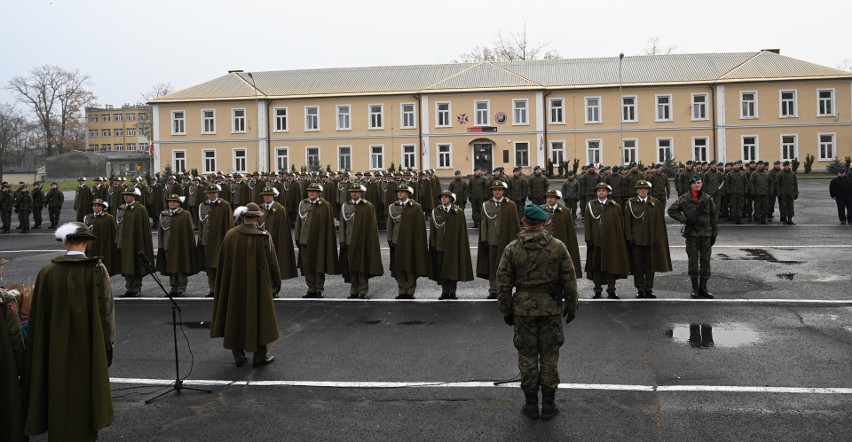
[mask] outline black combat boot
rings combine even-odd
[[[551,388],[546,387],[542,387],[542,401],[541,420],[547,420],[551,419],[557,415],[559,411],[555,403],[555,396],[556,390]]]
[[[707,279],[701,277],[700,282],[699,289],[699,293],[698,297],[704,299],[713,299],[714,297],[707,289]]]
[[[539,413],[538,400],[538,391],[524,391],[525,399],[525,403],[522,407],[522,412],[527,416],[533,419],[538,419],[541,417]]]
[[[644,294],[645,299],[655,299],[657,298],[655,294],[654,294],[652,290],[645,290]]]
[[[699,281],[697,277],[691,277],[692,293],[692,298],[700,298],[699,283]]]
[[[780,221],[782,225],[787,224],[787,218],[783,216],[781,216],[780,219]]]
[[[787,220],[786,224],[789,225],[795,225],[797,224],[792,221],[792,217],[788,217],[790,218],[787,218]]]

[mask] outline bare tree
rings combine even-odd
[[[70,71],[54,65],[44,65],[31,69],[29,77],[15,76],[7,84],[6,89],[14,93],[20,102],[32,108],[45,136],[47,156],[52,156],[55,148],[59,153],[64,150],[68,135],[67,130],[83,117],[85,108],[95,102],[96,97],[88,88],[91,84],[89,76],[76,70]]]
[[[673,45],[663,47],[660,42],[660,37],[656,36],[649,39],[646,46],[643,50],[643,55],[661,55],[670,54],[677,48]]]
[[[492,48],[476,46],[472,51],[461,54],[455,62],[505,61],[516,60],[555,59],[562,58],[557,50],[548,50],[544,52],[545,47],[550,43],[531,42],[528,36],[526,22],[525,22],[520,32],[505,32],[499,29]]]
[[[157,98],[170,94],[173,90],[170,82],[163,82],[152,85],[149,90],[140,93],[140,97],[145,104]],[[148,110],[144,119],[140,118],[137,122],[137,130],[140,135],[144,137],[150,142],[151,138],[150,136],[153,130],[153,114],[152,110]]]
[[[0,105],[0,176],[3,176],[3,169],[4,165],[24,165],[26,157],[26,149],[30,146],[25,135],[30,133],[35,125],[27,122],[24,116],[11,104],[4,103]]]
[[[847,58],[837,65],[836,66],[837,69],[843,70],[847,71],[852,72],[852,59]]]

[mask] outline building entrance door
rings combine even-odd
[[[493,159],[493,143],[473,143],[473,151],[474,167],[480,168],[489,173],[492,171]]]

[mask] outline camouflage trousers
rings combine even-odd
[[[790,220],[794,215],[794,199],[793,195],[778,195],[780,215],[781,219]]]
[[[711,237],[698,237],[690,236],[686,238],[686,250],[688,257],[688,275],[691,277],[698,277],[702,279],[709,279],[711,275],[711,268],[710,264],[712,249],[711,244]]]
[[[540,387],[557,388],[560,381],[558,371],[559,350],[564,342],[563,326],[560,315],[550,315],[548,316],[515,316],[514,334],[513,343],[518,352],[519,361],[518,366],[521,372],[521,388],[525,391],[538,391]]]
[[[729,197],[729,212],[730,216],[733,221],[738,221],[742,219],[742,215],[744,210],[745,200],[745,195],[741,194],[731,194]]]
[[[729,205],[730,197],[726,194],[721,196],[720,195],[719,217],[725,218],[729,218],[730,214],[729,209]]]
[[[11,208],[7,210],[6,209],[0,210],[0,220],[2,220],[3,227],[5,228],[11,225],[11,220],[12,210]]]
[[[769,201],[770,195],[753,195],[754,205],[754,217],[755,221],[762,221],[769,216]]]
[[[477,200],[471,199],[472,218],[475,226],[478,226],[481,218],[481,214],[482,200]]]

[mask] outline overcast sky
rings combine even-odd
[[[784,55],[832,67],[852,58],[851,0],[801,1],[718,0],[709,2],[620,0],[616,1],[496,0],[487,1],[325,0],[292,1],[282,0],[108,0],[9,0],[2,10],[3,47],[0,63],[0,84],[5,86],[13,75],[26,75],[31,68],[49,63],[88,74],[100,104],[134,103],[155,83],[168,82],[177,90],[215,78],[232,69],[254,71],[356,66],[447,63],[476,46],[491,46],[498,30],[518,32],[526,21],[528,37],[567,58],[640,55],[651,37],[659,37],[662,46],[673,45],[678,53],[755,51],[766,48],[779,48]],[[0,103],[15,100],[10,92],[0,89]]]

